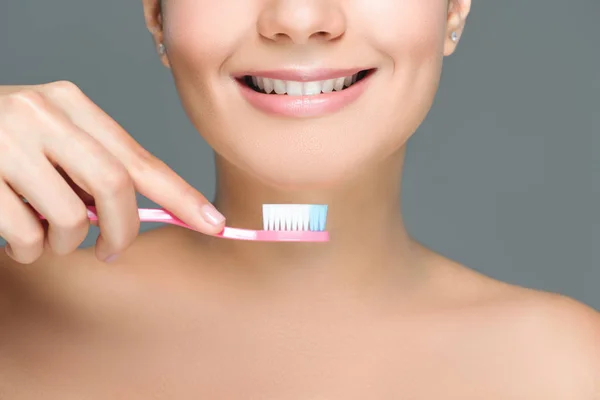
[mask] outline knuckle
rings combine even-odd
[[[103,235],[107,243],[113,251],[111,252],[121,253],[125,251],[135,240],[139,232],[140,222],[137,213],[130,215],[134,218],[127,218],[127,223],[122,225],[120,229],[116,229],[109,234]]]
[[[113,243],[111,243],[111,249],[113,253],[118,254],[125,252],[125,250],[129,247],[129,243],[125,241],[121,240],[120,240]]]
[[[28,251],[24,253],[23,252],[19,252],[14,258],[17,262],[24,265],[28,265],[32,264],[38,260],[42,254],[41,255],[42,251],[38,251],[32,252],[33,251]]]
[[[87,209],[83,205],[75,208],[71,208],[65,215],[58,219],[58,221],[54,225],[60,229],[65,230],[78,230],[86,228],[89,225],[87,215]]]
[[[98,181],[99,185],[99,192],[108,195],[123,192],[121,191],[128,190],[133,187],[133,182],[128,172],[123,166],[117,165],[112,165],[114,166],[105,169]]]
[[[155,172],[160,170],[164,168],[165,164],[146,149],[140,146],[133,150],[133,155],[128,163],[128,167],[131,173],[139,176],[147,174],[149,172]]]
[[[26,249],[34,247],[40,244],[44,239],[44,232],[40,229],[36,229],[34,230],[24,231],[16,234],[10,238],[9,242],[13,248],[24,248]]]
[[[133,177],[140,178],[160,174],[167,174],[171,171],[169,165],[146,149],[141,146],[136,146],[131,151],[130,155],[127,159],[125,164]]]
[[[47,90],[54,96],[63,97],[69,97],[78,96],[82,94],[81,89],[77,85],[70,81],[64,80],[53,82],[46,85]]]
[[[47,100],[42,93],[32,89],[24,89],[7,95],[5,102],[6,110],[13,111],[19,111],[23,110],[28,111],[43,109],[46,105]]]
[[[69,244],[63,245],[59,247],[55,245],[51,246],[54,254],[62,256],[70,254],[76,250],[79,246],[79,245],[83,240],[83,239],[79,241],[71,241]]]
[[[24,265],[28,265],[32,264],[35,260],[34,258],[29,255],[25,256],[21,254],[14,254],[10,256],[13,260],[19,264]]]
[[[115,253],[122,253],[132,244],[135,239],[136,235],[131,235],[127,236],[124,236],[115,240],[112,244],[112,247]]]

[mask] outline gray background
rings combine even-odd
[[[600,130],[600,0],[486,0],[474,0],[473,10],[457,54],[447,61],[439,94],[428,118],[410,142],[405,176],[403,207],[409,229],[416,238],[445,255],[503,281],[563,293],[600,309],[600,212],[600,145],[598,137]],[[148,149],[161,158],[210,198],[214,192],[212,151],[192,128],[181,108],[170,75],[159,63],[149,35],[145,30],[140,0],[2,0],[0,7],[0,84],[40,83],[63,79],[74,82]],[[94,227],[84,246],[91,245],[98,232]],[[141,207],[155,206],[145,199],[139,199]],[[157,225],[143,225],[144,231]]]

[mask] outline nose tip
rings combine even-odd
[[[273,42],[288,42],[298,44],[305,44],[312,41],[332,41],[342,36],[346,28],[345,16],[336,1],[328,0],[306,0],[300,2],[296,0],[277,0],[270,3],[261,14],[258,23],[258,31],[261,36]]]

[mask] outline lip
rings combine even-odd
[[[305,70],[255,71],[238,75],[235,80],[243,97],[255,108],[269,114],[295,118],[302,118],[317,117],[337,112],[357,100],[365,91],[377,70],[372,68],[358,68],[343,70]],[[368,74],[362,79],[344,90],[314,95],[295,96],[260,93],[242,83],[240,78],[247,75],[257,76],[275,79],[306,82],[339,78],[352,75],[365,70],[369,70]]]

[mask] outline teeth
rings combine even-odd
[[[303,84],[303,94],[306,95],[311,95],[320,94],[322,90],[322,86],[323,86],[322,82],[307,82]]]
[[[345,78],[339,78],[334,80],[334,90],[339,91],[341,91],[344,87],[345,82]]]
[[[321,88],[323,93],[328,93],[332,92],[334,88],[335,80],[328,80],[324,81]]]
[[[286,84],[284,81],[280,80],[274,80],[274,86],[276,95],[277,94],[285,94],[286,92]]]
[[[287,81],[286,84],[286,91],[288,95],[293,96],[299,96],[303,94],[303,83],[301,82]]]
[[[252,76],[251,79],[254,85],[268,94],[274,93],[281,95],[286,94],[292,96],[307,96],[316,95],[322,93],[329,93],[333,91],[340,91],[356,82],[359,74],[355,74],[351,76],[327,80],[308,82],[286,81],[261,77]]]
[[[263,78],[264,91],[268,94],[272,93],[274,89],[274,83],[272,79],[269,79]]]

